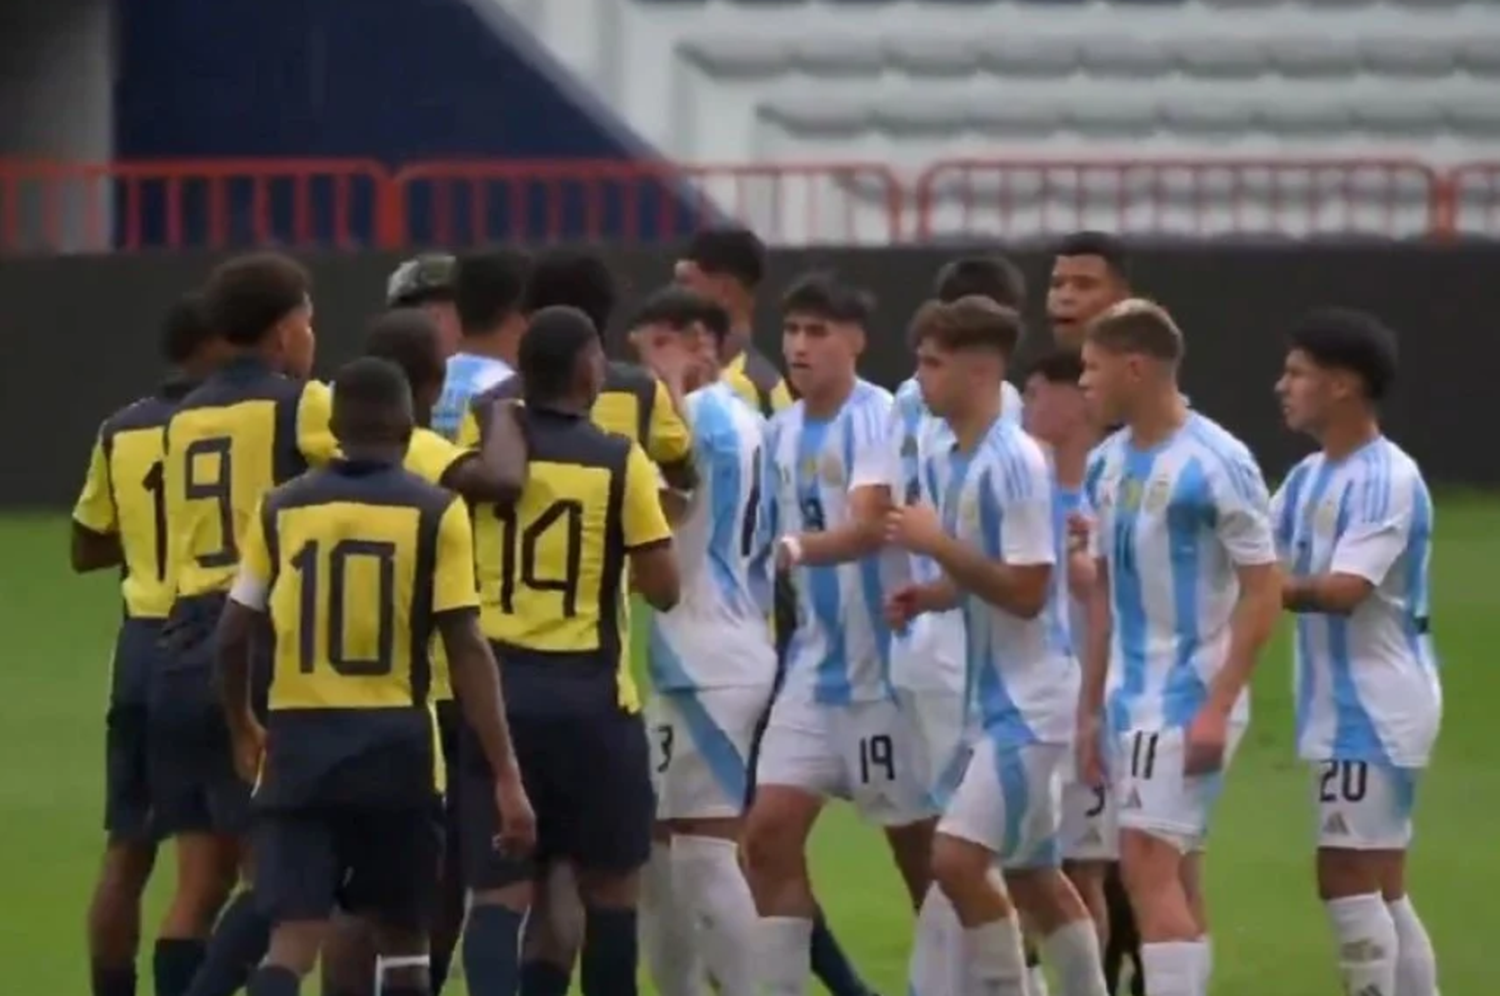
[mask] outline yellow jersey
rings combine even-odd
[[[768,419],[778,412],[792,404],[793,399],[786,382],[775,365],[752,345],[748,345],[721,370],[721,378],[733,388],[748,403],[755,407]]]

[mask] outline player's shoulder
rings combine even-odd
[[[1095,475],[1103,472],[1112,464],[1120,459],[1125,447],[1128,430],[1122,427],[1112,430],[1090,450],[1086,458],[1086,472],[1090,475]]]
[[[640,445],[633,437],[601,427],[592,418],[585,416],[561,416],[553,412],[534,410],[523,405],[520,410],[525,427],[531,461],[588,466],[623,467],[631,452]]]
[[[179,399],[171,399],[158,395],[150,395],[136,399],[113,412],[101,423],[99,434],[102,439],[109,439],[122,432],[164,428],[177,406]]]
[[[612,360],[607,362],[603,390],[614,392],[635,392],[654,391],[657,380],[654,375],[639,365],[623,361]]]
[[[1257,465],[1249,446],[1224,427],[1207,416],[1195,411],[1190,413],[1180,438],[1182,445],[1196,454],[1205,457],[1210,465],[1220,469],[1224,465]]]
[[[742,373],[751,384],[761,391],[768,393],[775,390],[783,381],[783,376],[775,364],[771,361],[752,344],[747,344],[739,356]]]
[[[270,490],[265,499],[266,509],[271,512],[333,504],[391,507],[409,506],[425,510],[439,511],[447,508],[455,498],[452,493],[399,465],[394,465],[368,473],[353,474],[345,472],[336,464],[308,471]]]
[[[250,401],[268,401],[283,402],[298,401],[308,392],[329,392],[328,386],[316,380],[304,381],[293,379],[258,360],[238,359],[230,361],[205,379],[178,402],[178,410],[183,411],[201,408],[227,407]]]
[[[470,397],[469,408],[478,413],[498,401],[518,399],[522,393],[522,382],[519,374],[511,374],[478,391]]]
[[[992,483],[1005,493],[1017,498],[1024,497],[1035,492],[1038,481],[1050,481],[1051,473],[1047,453],[1040,443],[1012,422],[1003,419],[997,421],[981,442],[979,451],[976,455],[981,461]]]
[[[684,405],[690,420],[696,429],[701,426],[707,429],[744,431],[750,429],[758,430],[767,420],[739,392],[723,381],[717,381],[691,392],[684,399]]]
[[[1367,496],[1366,500],[1378,507],[1413,501],[1419,494],[1425,494],[1427,486],[1419,465],[1413,457],[1397,444],[1382,435],[1361,450],[1350,463],[1349,471],[1351,487],[1362,487]]]
[[[889,410],[894,403],[894,396],[891,391],[877,384],[860,378],[856,381],[855,386],[846,404],[846,408],[855,410],[866,408]]]

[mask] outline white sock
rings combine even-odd
[[[1025,996],[1027,971],[1019,922],[1012,916],[968,929],[964,933],[965,962],[967,967],[964,996]]]
[[[1196,941],[1143,943],[1141,950],[1142,965],[1145,975],[1145,987],[1150,996],[1206,996],[1207,991],[1203,968],[1205,955],[1203,945]]]
[[[909,973],[910,991],[918,996],[961,993],[964,963],[963,930],[951,903],[938,886],[932,884],[925,895],[917,916]]]
[[[696,929],[689,907],[674,893],[672,869],[672,847],[654,841],[650,859],[644,871],[642,882],[640,929],[643,954],[657,991],[663,996],[701,996],[704,992],[702,966],[697,956]]]
[[[1028,967],[1025,980],[1026,990],[1026,996],[1050,996],[1050,989],[1048,981],[1043,965],[1039,963]]]
[[[753,996],[755,989],[755,950],[760,922],[753,898],[738,860],[738,845],[734,841],[709,837],[677,836],[672,845],[673,886],[678,898],[699,925],[698,938],[706,967],[718,985],[719,996]]]
[[[1042,940],[1041,951],[1044,961],[1055,970],[1059,984],[1060,996],[1108,996],[1102,965],[1097,932],[1092,919],[1074,921]]]
[[[1339,947],[1339,963],[1346,990],[1353,996],[1395,996],[1398,937],[1392,915],[1379,893],[1328,900],[1325,907]]]
[[[1211,936],[1207,933],[1200,935],[1198,940],[1202,948],[1202,964],[1203,984],[1205,992],[1210,988],[1214,962],[1214,951]]]
[[[762,917],[759,922],[758,968],[757,978],[766,996],[805,996],[811,971],[810,948],[813,926],[811,919],[792,917]]]
[[[1399,996],[1438,996],[1436,956],[1431,940],[1408,895],[1388,904],[1397,935],[1396,988]]]

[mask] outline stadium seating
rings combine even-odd
[[[699,162],[844,160],[886,163],[908,181],[933,161],[958,158],[1128,161],[1142,157],[1416,160],[1442,165],[1495,155],[1500,145],[1500,4],[1484,0],[650,0],[572,0],[533,21],[571,69],[593,83],[633,128],[671,157]],[[1117,195],[1125,181],[1103,175],[1061,191],[1023,183],[1003,170],[965,187],[950,224],[941,203],[961,192],[938,181],[928,191],[937,202],[935,234],[1028,234],[1061,224],[1061,203]],[[1151,228],[1165,232],[1266,229],[1268,235],[1334,231],[1315,197],[1295,216],[1285,206],[1245,200],[1256,183],[1219,185],[1227,201],[1182,207],[1204,190],[1157,176],[1151,197],[1169,208],[1152,215]],[[1386,186],[1367,177],[1350,181],[1359,192],[1339,202],[1344,225],[1373,234],[1413,234],[1427,223],[1421,176],[1390,167]],[[1066,224],[1105,219],[1121,207],[1075,209]],[[581,22],[601,34],[596,45],[578,43]],[[1265,197],[1279,198],[1279,181],[1260,184]],[[1322,180],[1308,180],[1295,190],[1317,190]]]

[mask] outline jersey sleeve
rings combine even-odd
[[[646,452],[637,444],[633,444],[624,470],[625,478],[623,493],[622,524],[626,550],[636,550],[666,541],[671,538],[671,531],[660,504],[657,472]]]
[[[440,613],[479,608],[475,570],[475,557],[472,527],[465,503],[456,497],[449,505],[440,520],[434,565],[433,612]]]
[[[673,402],[671,395],[664,383],[658,380],[654,384],[655,395],[647,431],[647,448],[651,459],[664,467],[680,463],[692,456],[692,435],[687,423]]]
[[[1089,526],[1086,549],[1089,557],[1095,560],[1103,559],[1105,555],[1098,510],[1101,508],[1105,461],[1104,454],[1100,448],[1095,448],[1090,454],[1086,463],[1084,480],[1080,495],[1079,511],[1089,522]]]
[[[73,510],[73,520],[92,533],[111,534],[118,531],[117,513],[111,486],[109,467],[105,453],[102,433],[94,443],[83,487]]]
[[[1008,455],[986,471],[980,502],[980,517],[991,555],[1008,565],[1017,566],[1053,565],[1057,561],[1057,549],[1053,512],[1052,485],[1044,457],[1038,453]]]
[[[1292,540],[1293,504],[1289,491],[1293,486],[1293,477],[1288,477],[1270,498],[1269,513],[1277,555],[1283,561],[1289,560]]]
[[[1385,463],[1371,468],[1350,490],[1347,497],[1347,525],[1336,541],[1330,566],[1330,573],[1355,575],[1378,587],[1407,548],[1412,529],[1416,500],[1416,485]]]
[[[432,431],[419,429],[413,433],[409,443],[404,463],[407,470],[428,482],[437,485],[442,483],[445,475],[456,465],[470,455],[469,451],[458,446]]]
[[[793,399],[789,388],[785,379],[778,377],[768,392],[770,412],[772,414],[779,412],[791,406]]]
[[[891,487],[892,473],[890,462],[890,452],[893,445],[891,427],[895,409],[889,404],[868,403],[850,413],[850,419],[847,431],[851,434],[852,465],[849,469],[849,487],[851,491],[865,487]],[[899,460],[895,471],[899,479]]]
[[[1270,500],[1261,471],[1247,451],[1226,458],[1210,476],[1210,489],[1213,505],[1213,526],[1215,534],[1236,566],[1251,566],[1277,563],[1278,557],[1270,516]]]
[[[309,381],[304,387],[298,402],[296,425],[298,449],[310,465],[319,466],[325,465],[338,455],[338,447],[331,430],[332,392],[327,384],[317,381]]]
[[[245,534],[240,543],[240,563],[238,573],[230,591],[230,598],[241,605],[256,611],[262,611],[266,608],[273,571],[267,533],[272,526],[266,521],[270,514],[263,500],[257,506],[247,525]]]

